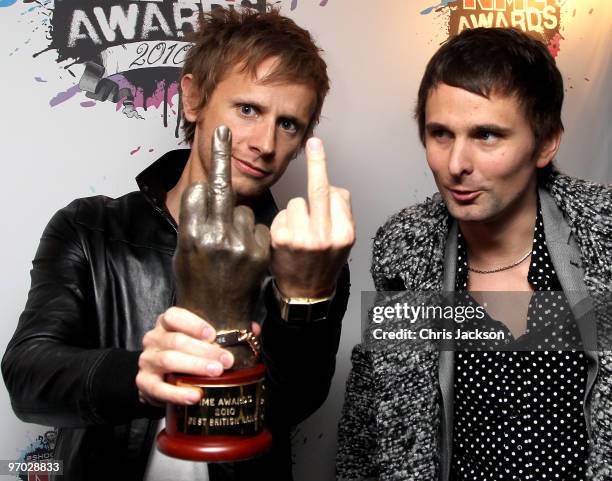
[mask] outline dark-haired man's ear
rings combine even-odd
[[[537,155],[536,167],[540,168],[544,168],[553,161],[559,149],[561,138],[563,133],[559,130],[543,142]]]
[[[192,74],[186,74],[181,79],[182,105],[185,118],[187,121],[195,123],[197,121],[198,113],[198,107],[199,99],[197,94],[192,87],[193,83],[193,78]]]

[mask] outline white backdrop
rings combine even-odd
[[[332,86],[317,133],[326,142],[332,182],[353,191],[353,207],[358,229],[358,240],[351,254],[352,294],[344,325],[335,379],[325,406],[297,429],[294,439],[296,481],[333,479],[336,430],[352,346],[359,341],[360,291],[373,289],[369,273],[371,237],[390,214],[431,194],[435,188],[426,165],[412,115],[419,80],[426,63],[447,35],[448,0],[440,1],[440,12],[423,13],[439,0],[285,0],[280,3],[284,12],[313,33],[328,62]],[[163,127],[163,108],[149,108],[140,120],[123,116],[112,102],[90,102],[81,91],[59,104],[57,95],[76,85],[84,67],[72,66],[73,78],[56,60],[54,50],[32,57],[49,45],[43,26],[46,13],[34,4],[0,0],[0,56],[2,63],[0,90],[4,99],[0,125],[3,186],[0,193],[5,219],[0,251],[2,267],[0,305],[5,318],[0,327],[0,349],[3,353],[26,300],[31,263],[42,229],[53,213],[76,197],[98,194],[117,196],[135,188],[134,176],[163,153],[178,146],[174,134],[177,98],[169,109],[169,127]],[[566,82],[566,99],[563,117],[566,131],[557,163],[567,173],[607,183],[612,182],[612,168],[610,143],[612,72],[610,66],[612,3],[607,0],[559,0],[563,4],[560,49],[557,60]],[[1,386],[0,397],[3,430],[0,439],[0,459],[16,459],[44,428],[19,422],[12,412],[5,387]],[[280,206],[291,197],[305,194],[305,165],[300,156],[274,190]]]

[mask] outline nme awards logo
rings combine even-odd
[[[57,437],[57,430],[50,430],[38,436],[36,441],[32,442],[23,452],[20,462],[27,463],[40,463],[53,461],[54,457],[55,445]],[[17,478],[21,481],[49,481],[49,472],[38,472],[30,469],[30,471],[21,473]]]
[[[217,8],[250,9],[262,12],[273,6],[265,0],[39,0],[22,0],[28,9],[21,14],[38,15],[33,31],[46,30],[47,48],[33,54],[35,58],[47,52],[54,52],[61,70],[73,76],[72,86],[54,96],[49,102],[52,108],[76,96],[82,107],[93,107],[99,102],[113,102],[123,115],[132,119],[142,119],[145,111],[155,108],[161,110],[164,127],[174,120],[175,136],[179,137],[180,107],[179,76],[186,54],[190,47],[187,38],[197,28],[199,15]],[[290,10],[298,8],[298,0],[290,0]],[[1,0],[7,7],[15,2],[11,0]],[[328,0],[322,0],[318,5],[324,7]],[[277,6],[289,0],[273,2]],[[47,82],[40,76],[35,81]]]
[[[432,11],[441,12],[447,9],[450,13],[448,19],[448,31],[449,37],[454,36],[466,29],[481,27],[494,27],[517,28],[538,39],[547,45],[552,55],[556,56],[559,51],[559,44],[562,37],[560,32],[561,26],[561,10],[567,0],[443,0],[441,4],[429,8],[421,12],[421,14],[428,14]]]

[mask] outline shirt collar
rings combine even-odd
[[[179,179],[187,163],[191,150],[189,149],[177,149],[169,152],[165,154],[139,174],[136,178],[137,185],[142,193],[148,201],[158,208],[162,206],[165,211],[165,203],[167,192],[175,186]],[[265,225],[270,226],[278,211],[276,204],[270,191],[266,190],[263,194],[258,197],[250,206],[253,210],[257,222]]]
[[[527,279],[528,281],[536,291],[543,290],[561,290],[559,286],[557,276],[551,261],[546,243],[543,219],[539,198],[538,196],[537,212],[533,238],[533,247]],[[456,274],[455,290],[467,290],[468,274],[468,267],[469,263],[467,249],[464,238],[459,227],[458,227],[457,269]]]

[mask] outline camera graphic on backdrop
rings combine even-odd
[[[174,136],[178,139],[181,114],[179,79],[185,56],[190,47],[189,36],[197,27],[200,14],[219,8],[265,10],[273,7],[294,10],[300,6],[298,0],[286,0],[271,2],[264,0],[200,0],[188,3],[183,1],[95,0],[86,2],[82,0],[23,0],[22,6],[26,8],[22,14],[32,26],[32,36],[45,36],[46,44],[45,49],[32,53],[35,58],[44,55],[53,55],[60,71],[68,74],[66,90],[57,93],[48,101],[52,108],[68,101],[79,101],[83,108],[95,107],[99,102],[112,102],[125,119],[144,120],[146,111],[150,109],[159,110],[164,127],[174,128]],[[9,0],[0,0],[0,7],[18,8],[19,3]],[[317,5],[325,8],[328,0],[322,0]],[[37,82],[47,82],[42,77],[36,77]]]

